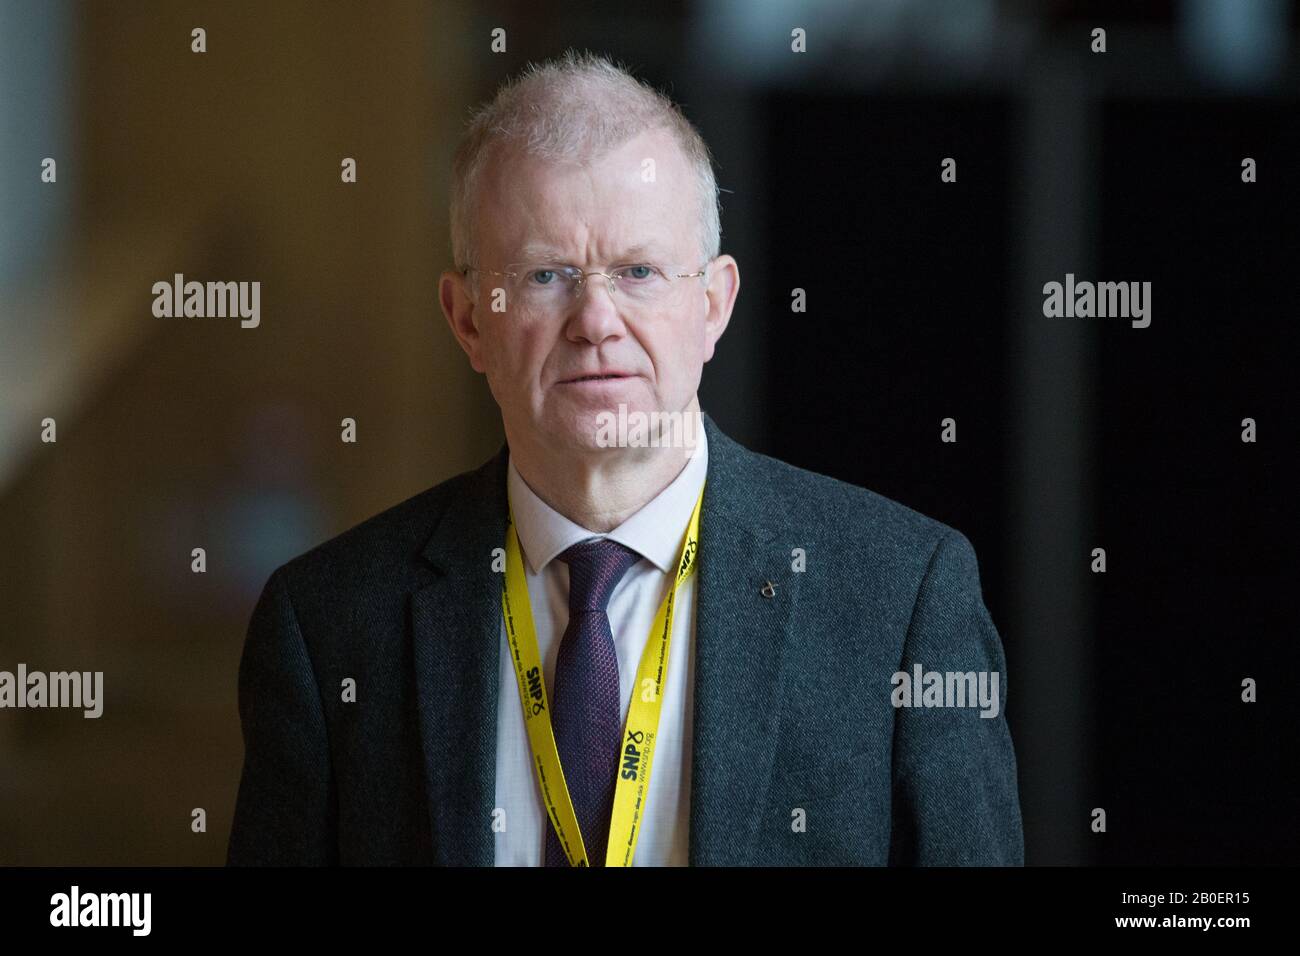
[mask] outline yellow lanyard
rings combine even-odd
[[[636,680],[625,729],[606,856],[606,867],[631,866],[648,801],[648,791],[667,670],[676,595],[683,581],[694,571],[698,552],[699,517],[704,493],[702,487],[681,546],[675,579],[658,610],[644,648]],[[549,714],[549,708],[519,542],[511,513],[507,531],[505,576],[502,592],[503,614],[541,796],[564,851],[572,866],[589,866],[587,855],[563,774]]]

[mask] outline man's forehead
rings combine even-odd
[[[693,172],[677,144],[661,130],[640,134],[614,147],[572,158],[564,158],[535,155],[507,142],[493,149],[483,176],[485,191],[506,204],[526,203],[543,208],[557,202],[562,204],[571,193],[589,193],[593,190],[616,192],[625,198],[638,193],[651,200],[663,198],[656,185],[660,183],[679,186],[693,180]]]
[[[696,218],[693,214],[693,181],[676,144],[662,129],[639,135],[598,156],[584,161],[552,160],[522,154],[509,146],[494,156],[486,192],[490,204],[479,224],[486,244],[515,262],[562,261],[593,257],[614,261],[670,259],[685,252],[682,247],[695,244]],[[580,181],[570,189],[556,189],[556,177],[578,172]],[[580,182],[597,168],[608,189]],[[645,158],[653,159],[658,169],[648,182],[643,176]],[[663,168],[665,145],[674,153],[670,169]]]
[[[594,197],[581,197],[570,203],[549,201],[508,203],[498,201],[481,223],[484,232],[485,250],[492,246],[497,254],[509,257],[511,262],[562,262],[573,264],[601,259],[607,263],[637,261],[665,262],[681,257],[695,242],[697,225],[688,205],[648,202],[635,204],[624,199],[611,206]]]

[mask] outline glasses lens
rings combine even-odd
[[[594,273],[586,277],[575,267],[557,263],[534,263],[509,265],[506,270],[516,274],[511,281],[512,295],[520,306],[531,311],[549,311],[562,309],[571,303],[580,286],[584,287],[594,282],[608,284],[611,280],[604,275]],[[650,304],[666,299],[675,288],[667,268],[653,264],[641,263],[617,267],[609,272],[617,298],[633,304]]]
[[[635,264],[614,270],[615,285],[621,294],[626,295],[628,299],[641,302],[650,302],[657,301],[665,297],[672,287],[672,283],[668,278],[663,268],[649,264]]]
[[[562,304],[571,296],[578,281],[576,270],[561,264],[543,263],[511,265],[508,270],[517,274],[512,281],[514,293],[520,303],[526,307],[534,309],[543,309]]]

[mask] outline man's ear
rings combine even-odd
[[[721,255],[705,266],[709,273],[706,291],[708,302],[705,324],[705,350],[704,361],[709,361],[713,356],[715,344],[727,328],[739,290],[739,270],[737,261],[731,255]]]
[[[481,358],[482,341],[477,327],[475,314],[476,306],[470,295],[467,278],[460,272],[444,271],[439,278],[439,302],[453,334],[467,355],[474,370],[482,374],[485,370]]]

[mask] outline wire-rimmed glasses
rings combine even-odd
[[[509,263],[503,271],[466,266],[461,270],[464,275],[472,271],[506,278],[506,292],[511,301],[530,310],[553,311],[568,305],[581,296],[588,278],[594,276],[606,277],[611,296],[641,305],[653,304],[667,299],[679,284],[675,280],[705,276],[706,270],[687,273],[674,272],[670,267],[648,263],[640,263],[618,266],[608,273],[582,269],[562,263]]]

